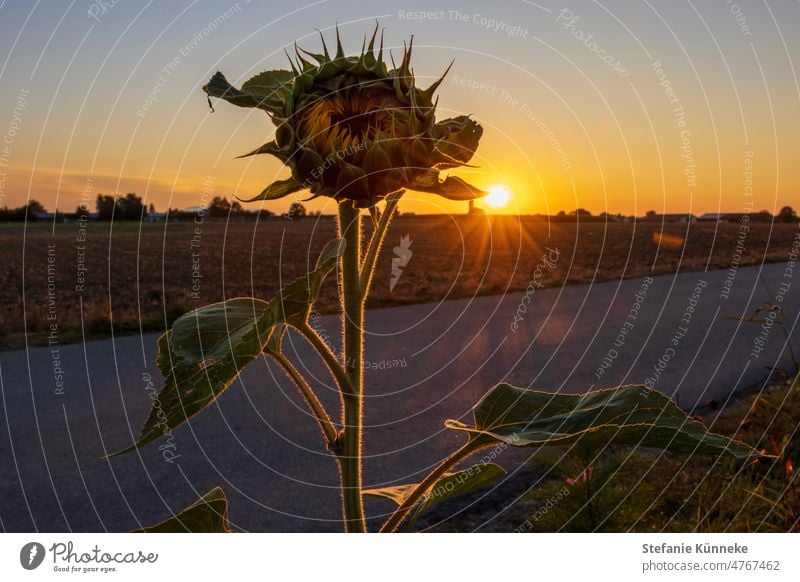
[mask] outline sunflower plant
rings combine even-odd
[[[248,201],[275,200],[303,191],[334,199],[338,207],[338,238],[325,245],[313,271],[285,286],[271,299],[237,298],[199,308],[179,318],[158,341],[157,365],[165,382],[136,441],[118,455],[142,447],[170,433],[210,405],[232,384],[244,367],[261,356],[274,359],[303,397],[340,472],[343,528],[350,533],[367,531],[363,502],[365,494],[385,498],[397,505],[380,530],[395,531],[437,503],[502,478],[505,469],[488,461],[457,469],[470,455],[489,447],[572,447],[645,446],[673,452],[732,456],[746,461],[759,454],[743,443],[711,433],[662,394],[641,386],[625,386],[578,395],[554,394],[498,384],[474,406],[472,425],[450,420],[445,425],[466,435],[464,444],[445,459],[420,482],[366,491],[362,484],[362,417],[364,402],[364,306],[383,241],[397,205],[405,190],[427,192],[453,200],[471,200],[485,195],[482,190],[442,171],[467,165],[475,154],[483,129],[467,115],[436,121],[436,93],[446,74],[424,89],[418,87],[411,65],[412,41],[405,45],[399,65],[384,61],[383,34],[378,42],[377,27],[358,56],[346,56],[337,29],[335,54],[329,52],[323,36],[320,54],[297,48],[289,69],[262,72],[236,88],[218,71],[203,89],[208,96],[237,106],[262,109],[275,126],[274,138],[244,156],[267,154],[277,157],[290,171],[290,176],[269,185]],[[341,404],[338,418],[319,401],[313,379],[307,379],[282,350],[282,341],[289,327],[297,331],[324,361],[339,391]],[[145,531],[228,531],[227,502],[221,488],[215,488],[186,510]],[[343,351],[337,356],[309,323],[310,312],[326,276],[337,270],[342,312]],[[362,209],[367,209],[374,224],[369,240],[362,240]]]

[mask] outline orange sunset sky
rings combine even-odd
[[[799,206],[800,90],[793,63],[800,62],[800,4],[787,1],[733,4],[724,2],[539,2],[348,3],[331,0],[292,6],[243,1],[237,2],[34,3],[10,0],[0,7],[0,101],[0,205],[19,206],[34,197],[51,210],[72,211],[84,195],[93,201],[97,193],[136,192],[160,210],[200,205],[204,183],[218,196],[250,198],[272,180],[286,177],[289,171],[270,156],[233,159],[272,138],[274,127],[264,113],[215,102],[216,113],[211,113],[201,87],[218,68],[236,85],[262,70],[288,67],[283,50],[296,42],[314,52],[319,46],[317,27],[332,41],[337,21],[348,52],[359,52],[362,39],[378,20],[395,55],[409,35],[415,35],[413,67],[425,87],[455,58],[455,64],[439,91],[439,118],[471,113],[486,129],[474,161],[479,167],[456,172],[480,187],[504,186],[512,193],[509,203],[495,212],[550,213],[582,207],[596,213],[692,212],[776,210],[785,205]],[[463,212],[466,205],[411,191],[400,205],[403,212]],[[283,213],[294,197],[265,204],[268,209]],[[309,202],[310,210],[334,211],[327,200]]]

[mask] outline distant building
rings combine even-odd
[[[657,222],[661,223],[665,222],[674,223],[690,223],[698,220],[696,216],[690,213],[680,213],[676,214],[651,214],[637,220],[649,222]]]
[[[62,213],[40,212],[34,213],[35,220],[40,221],[54,221],[65,222],[65,215]]]
[[[698,220],[705,222],[723,222],[736,223],[741,222],[745,216],[749,222],[772,222],[775,218],[767,212],[761,212],[759,213],[706,213],[700,216]]]
[[[469,200],[467,214],[470,215],[484,215],[486,214],[485,210],[482,209],[474,206],[474,200]]]
[[[185,208],[178,210],[182,213],[193,214],[198,214],[205,213],[209,210],[207,205],[199,205],[197,206],[193,206]]]

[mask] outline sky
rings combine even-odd
[[[83,199],[92,205],[97,194],[136,192],[158,209],[194,207],[211,195],[250,198],[272,181],[287,177],[290,171],[269,155],[235,159],[272,138],[275,128],[263,112],[216,102],[213,114],[200,87],[219,69],[236,86],[263,70],[288,67],[284,51],[295,43],[314,52],[320,47],[318,28],[332,43],[337,22],[347,51],[356,54],[377,21],[384,30],[386,45],[397,57],[404,41],[414,34],[413,68],[421,86],[428,86],[454,60],[449,76],[439,89],[438,117],[472,114],[485,128],[473,167],[453,172],[483,188],[505,187],[511,194],[509,204],[492,212],[531,214],[585,208],[594,213],[735,212],[797,206],[800,189],[800,88],[798,84],[800,5],[798,1],[658,0],[630,1],[488,2],[430,0],[409,2],[320,0],[313,2],[88,0],[58,1],[0,0],[0,206],[17,207],[34,197],[51,210],[72,211]],[[401,211],[423,213],[464,212],[467,205],[409,191],[401,204]],[[255,205],[283,213],[300,195]],[[330,199],[308,202],[308,209],[334,212]]]

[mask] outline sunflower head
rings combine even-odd
[[[237,90],[218,71],[203,88],[208,96],[223,99],[238,106],[259,108],[265,111],[276,126],[274,139],[244,156],[271,153],[291,169],[291,178],[272,183],[250,201],[276,199],[307,188],[313,195],[354,200],[359,207],[371,207],[392,192],[407,189],[434,193],[453,200],[470,200],[487,194],[456,177],[439,178],[441,170],[463,166],[472,158],[482,134],[482,127],[466,115],[436,122],[434,93],[444,79],[444,75],[426,89],[418,89],[410,66],[412,43],[404,48],[401,64],[390,69],[383,60],[383,38],[376,52],[377,26],[369,42],[365,42],[360,56],[345,56],[337,29],[337,50],[332,57],[322,38],[322,54],[308,52],[295,46],[296,59],[289,58],[291,69],[267,71],[248,80]]]

